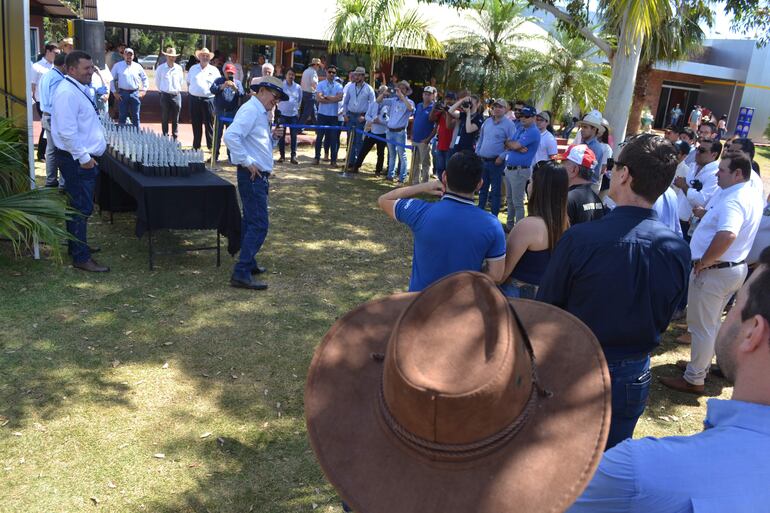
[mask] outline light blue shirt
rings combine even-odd
[[[363,82],[360,87],[355,84],[350,85],[343,100],[343,111],[345,115],[349,115],[349,113],[366,113],[369,103],[375,100],[374,90],[367,84]]]
[[[476,153],[480,156],[484,158],[502,157],[506,153],[505,144],[506,140],[512,139],[516,130],[513,122],[507,118],[503,116],[499,122],[495,122],[494,117],[490,117],[485,120],[480,129],[480,134],[476,146]]]
[[[149,82],[142,66],[133,61],[130,66],[124,61],[120,61],[114,65],[111,71],[114,81],[119,89],[134,90],[147,90],[149,86]]]
[[[656,200],[652,207],[658,214],[660,221],[675,233],[681,237],[683,236],[678,214],[678,201],[676,193],[671,186]]]
[[[596,157],[596,162],[592,169],[593,173],[592,178],[592,183],[596,184],[600,182],[601,178],[601,163],[603,159],[604,149],[601,143],[597,137],[593,137],[588,141],[583,141],[583,144],[586,144],[594,153]]]
[[[365,117],[366,123],[371,123],[371,133],[379,135],[384,135],[387,131],[387,124],[381,119],[380,115],[384,105],[373,100],[369,105]]]
[[[55,67],[49,72],[44,74],[41,78],[38,84],[38,98],[39,96],[41,110],[49,114],[52,113],[54,94],[60,82],[64,79],[64,75]]]
[[[513,135],[512,140],[518,142],[522,147],[526,148],[526,152],[522,152],[515,150],[508,150],[506,160],[506,166],[523,167],[527,168],[531,166],[540,143],[540,132],[533,122],[529,127],[526,127],[520,122]]]
[[[767,460],[770,453],[770,406],[733,400],[710,399],[703,432],[686,437],[648,438],[624,441],[606,452],[592,480],[583,494],[567,513],[723,513],[754,513],[770,511],[770,465]]]
[[[280,112],[282,116],[291,117],[295,117],[299,115],[299,107],[302,96],[302,91],[301,86],[294,81],[291,86],[284,79],[283,86],[283,91],[289,96],[289,100],[279,102],[277,108]]]
[[[343,86],[335,81],[324,80],[324,81],[319,82],[315,93],[320,93],[327,97],[341,95],[343,91]],[[340,101],[332,103],[318,103],[318,113],[322,115],[338,117]]]
[[[406,129],[409,121],[409,118],[414,110],[414,102],[407,97],[406,100],[411,108],[408,107],[401,99],[394,95],[394,97],[384,99],[383,104],[388,110],[388,118],[387,125],[388,129]]]
[[[224,140],[230,152],[230,161],[235,165],[247,167],[254,164],[262,172],[273,172],[273,145],[271,128],[267,110],[256,97],[252,97],[249,101],[242,105],[237,112],[232,123],[224,134]]]

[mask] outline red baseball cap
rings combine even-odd
[[[236,72],[236,68],[232,63],[228,63],[224,65],[224,73],[231,73],[235,74]]]
[[[596,157],[594,153],[586,144],[573,145],[575,144],[569,146],[565,153],[557,157],[558,160],[568,160],[578,165],[590,169],[596,164]]]

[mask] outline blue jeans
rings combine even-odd
[[[224,131],[225,127],[228,127],[232,122],[223,122],[218,118],[222,117],[229,118],[234,118],[236,111],[225,111],[216,113],[215,125],[217,129],[214,140],[213,147],[214,161],[218,160],[219,156],[222,138]],[[228,151],[228,159],[229,157],[229,149]]]
[[[388,164],[387,179],[393,179],[395,171],[395,163],[397,157],[399,161],[399,182],[405,182],[407,174],[407,160],[405,144],[406,144],[406,129],[395,132],[388,130],[386,137],[388,144]]]
[[[297,151],[297,128],[287,129],[285,130],[290,130],[290,134],[291,156],[292,158],[296,157]],[[283,125],[290,124],[298,124],[298,116],[285,116],[281,115],[279,121],[279,123]],[[285,158],[285,136],[278,139],[278,144],[279,152],[281,158]]]
[[[438,148],[435,152],[434,164],[435,166],[435,173],[438,179],[441,181],[443,172],[446,170],[447,164],[450,157],[450,150],[438,150]]]
[[[340,133],[339,130],[327,129],[321,129],[316,131],[315,152],[315,158],[320,159],[322,145],[325,138],[329,143],[330,149],[330,159],[332,163],[336,162],[338,154]],[[329,116],[321,114],[318,114],[318,125],[337,126],[341,126],[337,116]]]
[[[243,214],[241,232],[241,245],[239,259],[234,267],[232,278],[242,281],[251,281],[251,272],[257,265],[255,257],[265,240],[269,228],[268,208],[269,174],[265,173],[252,182],[250,172],[245,168],[238,166],[237,173],[238,190],[241,199]]]
[[[317,106],[314,94],[303,91],[300,109],[299,124],[312,124],[315,122],[317,113]]]
[[[84,263],[91,259],[91,255],[87,242],[87,225],[88,217],[93,213],[93,200],[96,181],[99,170],[97,165],[91,169],[83,169],[70,153],[57,149],[56,158],[65,181],[65,190],[69,196],[69,202],[71,207],[80,213],[66,222],[67,231],[77,239],[76,241],[68,241],[69,251],[74,263]]]
[[[611,448],[626,439],[631,438],[638,420],[645,408],[647,402],[651,380],[650,363],[650,357],[648,355],[640,359],[637,357],[624,360],[617,360],[608,362],[612,391],[612,412],[610,429],[606,449]]]
[[[365,120],[359,120],[357,115],[352,114],[346,125],[351,132],[352,140],[350,147],[351,156],[347,159],[351,167],[353,167],[357,161],[363,145],[363,135],[356,130],[358,129],[363,130],[365,125]]]
[[[535,299],[539,286],[532,284],[523,282],[514,278],[510,278],[503,283],[499,287],[505,296],[510,298],[529,299]]]
[[[135,91],[130,93],[125,90],[120,90],[119,93],[121,97],[119,104],[119,124],[125,124],[127,118],[131,119],[132,124],[139,128],[140,126],[140,109],[141,103],[138,91]]]
[[[485,161],[483,167],[483,184],[479,194],[479,202],[478,206],[484,210],[486,207],[488,197],[490,205],[490,210],[493,215],[497,216],[499,212],[501,203],[500,192],[504,168],[504,164],[497,165],[494,161]],[[491,198],[489,198],[490,194],[490,186],[491,188]]]

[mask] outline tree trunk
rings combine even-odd
[[[632,107],[627,126],[627,133],[632,134],[638,133],[640,129],[640,120],[642,111],[648,102],[647,99],[647,92],[649,80],[652,70],[652,64],[648,63],[639,66],[636,77],[636,82],[634,88],[634,94]]]
[[[633,41],[627,43],[626,24],[623,23],[618,41],[618,48],[611,61],[612,72],[607,101],[604,110],[604,114],[610,125],[614,141],[613,150],[625,139],[626,131],[632,99],[635,79],[639,63],[643,40],[641,35]]]

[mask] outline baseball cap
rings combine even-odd
[[[226,64],[225,64],[223,69],[224,73],[236,73],[236,68],[232,63],[228,63]]]
[[[507,109],[509,109],[509,105],[507,101],[505,99],[501,98],[496,98],[498,99],[494,99],[492,105],[499,105]]]
[[[573,145],[575,144],[569,146],[565,153],[557,157],[558,160],[568,160],[578,165],[589,169],[593,167],[596,162],[596,157],[594,153],[586,144]]]
[[[533,117],[537,115],[537,111],[532,107],[528,106],[526,106],[521,109],[520,113],[522,117]]]
[[[432,94],[436,94],[437,91],[435,87],[428,85],[430,86],[426,86],[423,88],[423,92],[426,92]]]
[[[538,113],[537,116],[543,119],[547,122],[550,123],[550,116],[547,111],[542,111]]]
[[[124,54],[127,53],[135,54],[134,50],[132,48],[128,47],[124,49]]]

